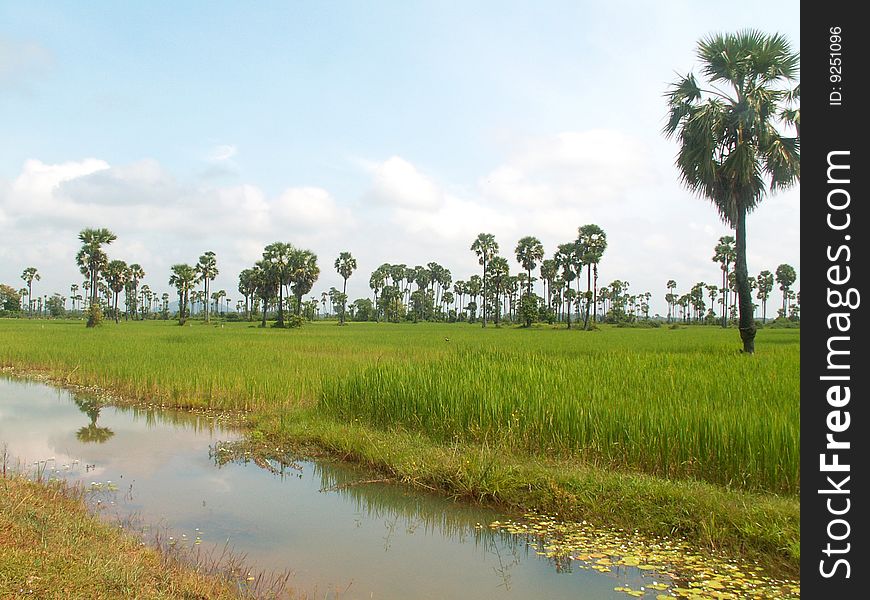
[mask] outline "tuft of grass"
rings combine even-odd
[[[239,597],[231,584],[218,578],[205,576],[177,562],[169,561],[154,549],[148,548],[119,528],[101,522],[85,508],[80,491],[58,482],[41,484],[13,475],[0,481],[0,598],[21,597],[79,599],[179,599],[228,599]]]

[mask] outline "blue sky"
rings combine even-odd
[[[799,11],[793,2],[612,2],[298,2],[0,3],[0,231],[0,282],[19,286],[21,269],[33,265],[42,273],[42,294],[65,290],[80,279],[74,264],[77,231],[87,226],[107,226],[120,236],[109,256],[143,264],[152,289],[166,290],[169,266],[215,250],[221,272],[216,285],[234,293],[238,271],[254,262],[265,244],[279,239],[312,249],[320,256],[322,275],[315,292],[341,283],[331,264],[341,250],[351,250],[361,267],[349,283],[351,298],[368,294],[368,273],[382,262],[443,263],[460,280],[478,269],[468,248],[478,231],[493,232],[513,266],[513,246],[522,235],[539,236],[549,254],[585,223],[596,222],[606,229],[611,244],[601,268],[604,281],[629,280],[633,292],[653,291],[655,310],[664,311],[664,283],[673,277],[685,292],[695,281],[717,282],[718,268],[709,260],[717,238],[729,233],[709,204],[681,189],[673,163],[676,144],[661,137],[666,84],[694,67],[696,40],[710,33],[751,27],[785,34],[799,51]],[[752,274],[787,261],[799,269],[799,187],[768,199],[749,219],[749,267]]]

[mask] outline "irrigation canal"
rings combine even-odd
[[[566,598],[577,599],[628,598],[613,588],[627,585],[636,590],[653,581],[649,574],[629,566],[605,573],[574,567],[572,560],[554,560],[537,553],[542,547],[539,539],[492,529],[487,525],[504,517],[496,512],[413,491],[398,485],[359,482],[368,476],[345,464],[300,461],[265,469],[251,461],[237,460],[218,465],[214,455],[221,442],[237,441],[241,435],[212,418],[182,412],[100,406],[93,398],[42,384],[0,378],[0,454],[5,444],[11,463],[34,476],[56,477],[84,484],[90,501],[105,516],[145,524],[145,531],[159,532],[163,540],[219,555],[226,546],[260,572],[291,572],[291,586],[318,599],[455,599]],[[656,592],[649,589],[646,598],[656,598]]]

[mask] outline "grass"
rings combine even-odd
[[[55,380],[107,388],[127,398],[173,406],[252,411],[258,433],[279,444],[310,444],[365,463],[408,481],[467,497],[576,515],[596,513],[604,523],[684,534],[699,544],[761,555],[796,566],[799,555],[799,329],[760,330],[754,357],[740,355],[738,333],[714,327],[643,329],[604,328],[591,332],[550,328],[485,328],[464,324],[357,324],[314,323],[297,330],[259,329],[246,323],[179,326],[166,322],[107,324],[93,332],[78,322],[0,321],[0,366],[42,371]]]
[[[136,539],[118,528],[101,522],[85,508],[79,491],[56,482],[45,485],[15,476],[0,480],[0,598],[24,597],[70,599],[166,599],[239,598],[230,584],[214,577],[208,577],[178,563],[168,561],[156,550],[145,547]]]

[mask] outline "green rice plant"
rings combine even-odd
[[[799,387],[793,372],[796,357],[784,352],[762,357],[741,357],[726,353],[679,353],[639,352],[620,349],[597,352],[592,360],[581,360],[538,351],[495,349],[476,350],[460,349],[426,363],[411,361],[382,363],[339,379],[324,379],[319,405],[320,409],[341,419],[357,418],[383,428],[399,426],[424,432],[441,442],[453,439],[489,441],[543,455],[575,455],[588,462],[673,478],[693,478],[743,489],[793,493],[799,492]]]

